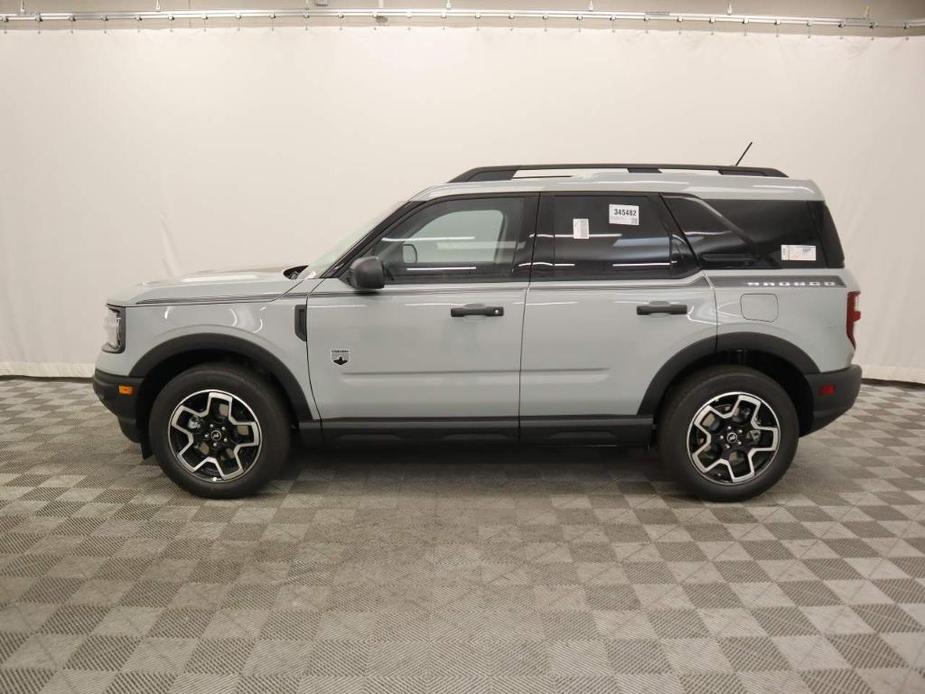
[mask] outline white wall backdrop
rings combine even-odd
[[[106,295],[131,283],[190,270],[304,261],[389,203],[477,164],[603,160],[732,163],[749,140],[757,141],[745,163],[772,166],[816,180],[826,192],[852,267],[863,286],[859,360],[870,376],[925,381],[925,312],[921,298],[925,236],[923,108],[925,104],[925,38],[857,38],[557,29],[295,28],[6,32],[0,34],[0,374],[88,375],[102,337],[101,322]]]

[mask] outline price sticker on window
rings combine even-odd
[[[609,204],[609,223],[612,224],[639,226],[639,205]]]
[[[575,239],[586,240],[590,238],[590,234],[589,219],[585,218],[573,218],[573,238]]]
[[[795,261],[814,262],[816,259],[816,246],[812,245],[781,245],[781,260],[786,261]]]

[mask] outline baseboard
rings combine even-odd
[[[0,376],[15,376],[57,378],[91,378],[94,371],[94,364],[23,362],[0,362]]]
[[[905,367],[875,366],[862,365],[863,378],[866,379],[925,384],[925,368]]]

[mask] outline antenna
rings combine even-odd
[[[750,141],[741,155],[735,163],[734,166],[738,166],[740,163],[744,158],[750,149],[754,142]]]

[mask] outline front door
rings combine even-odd
[[[447,197],[420,205],[399,220],[358,254],[379,256],[386,272],[386,287],[376,292],[358,292],[338,276],[324,279],[307,299],[307,340],[311,383],[326,438],[381,431],[401,438],[402,432],[418,437],[432,427],[435,438],[457,435],[516,436],[519,403],[520,365],[524,305],[537,204],[537,196]]]
[[[522,432],[527,439],[532,429],[547,430],[546,418],[570,419],[590,430],[601,431],[609,425],[617,438],[622,425],[634,427],[644,395],[660,367],[681,350],[700,341],[712,346],[717,326],[713,288],[696,268],[685,240],[674,234],[673,221],[658,195],[609,193],[543,194],[540,208],[533,276],[526,301],[521,399]],[[592,426],[595,420],[603,421],[603,427]]]

